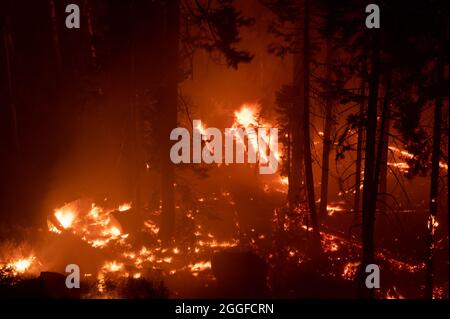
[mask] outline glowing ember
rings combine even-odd
[[[125,203],[123,204],[118,207],[118,211],[122,212],[127,211],[131,209],[131,203]]]
[[[197,272],[206,270],[211,268],[211,262],[209,261],[201,261],[194,264],[189,265],[190,270],[193,272]]]
[[[144,223],[144,226],[149,229],[152,233],[157,234],[158,234],[159,231],[159,227],[154,222],[150,220],[146,220]]]
[[[57,234],[61,234],[61,230],[58,229],[51,221],[47,220],[47,224],[49,231]]]
[[[394,163],[390,162],[389,161],[388,166],[394,167],[401,171],[401,172],[408,173],[409,169],[410,169],[410,165],[405,162],[398,162]]]
[[[333,205],[331,204],[327,205],[327,211],[329,216],[335,215],[333,214],[336,212],[342,212],[346,210],[341,206],[340,207],[339,202],[337,205]]]
[[[388,146],[389,150],[393,151],[392,152],[400,154],[402,157],[410,159],[414,158],[414,155],[404,150],[401,150],[393,146]]]
[[[337,237],[327,233],[321,232],[322,240],[322,245],[325,252],[335,252],[339,250],[338,239]]]
[[[429,229],[434,229],[438,227],[439,225],[439,223],[434,215],[431,215],[430,218],[428,226]]]
[[[445,289],[442,287],[434,287],[433,290],[433,299],[442,299],[446,298],[446,296]]]
[[[344,267],[344,269],[342,275],[343,278],[348,280],[352,280],[355,278],[360,262],[348,262]]]
[[[218,247],[225,248],[229,248],[234,247],[238,245],[238,241],[236,240],[219,242],[215,240],[213,240],[211,241],[206,243],[199,241],[200,246],[206,245],[205,244],[213,248]]]
[[[393,146],[388,146],[389,150],[393,152],[394,154],[398,154],[399,157],[405,159],[414,159],[415,155],[406,151],[407,150],[402,150],[398,148]],[[407,173],[409,169],[410,168],[408,163],[404,162],[396,162],[394,163],[388,163],[388,165],[394,167],[398,168],[401,172]],[[439,162],[439,167],[444,170],[448,171],[448,164],[442,161]]]
[[[391,287],[387,292],[385,298],[388,299],[404,299],[404,297],[399,293],[398,292],[395,286],[393,286],[391,290]]]

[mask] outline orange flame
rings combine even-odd
[[[73,211],[66,209],[60,209],[55,212],[54,215],[57,219],[61,225],[64,229],[67,229],[71,227],[76,217],[76,215]]]

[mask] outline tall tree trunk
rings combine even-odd
[[[164,242],[168,242],[173,235],[175,220],[174,187],[174,170],[173,165],[170,159],[170,131],[177,126],[178,81],[178,68],[179,32],[179,0],[172,1],[167,1],[165,5],[166,15],[164,28],[166,35],[166,42],[163,59],[166,72],[162,88],[161,114],[162,128],[161,132],[162,136],[161,147],[161,197],[162,203],[161,238]]]
[[[365,96],[366,86],[365,81],[363,78],[361,81],[361,95],[362,99],[361,101],[359,114],[358,125],[357,153],[356,163],[355,180],[355,185],[354,208],[354,222],[357,223],[360,209],[360,199],[361,187],[360,189],[361,182],[362,152],[364,136],[364,132],[363,125],[365,113],[365,104],[366,100]]]
[[[303,90],[301,74],[303,67],[303,63],[299,54],[294,55],[294,76],[293,87],[296,95],[294,105],[291,116],[291,140],[292,142],[290,164],[290,173],[288,194],[289,206],[291,210],[295,209],[304,199],[304,188],[302,184],[303,180],[303,161],[304,151],[302,125],[302,117],[303,103],[301,99]]]
[[[440,89],[437,94],[435,102],[434,115],[433,140],[431,166],[430,194],[429,207],[428,229],[427,240],[428,252],[426,260],[426,275],[425,298],[429,299],[433,299],[433,278],[434,280],[433,267],[434,250],[435,240],[435,226],[438,209],[439,176],[440,148],[441,144],[442,110],[443,101],[444,97],[442,93],[443,88],[445,67],[444,62],[444,48],[441,48],[436,67],[436,77],[437,85]],[[447,32],[444,29],[443,35]],[[444,42],[440,45],[444,46]]]
[[[382,150],[381,159],[380,181],[379,185],[379,189],[380,197],[386,201],[387,197],[383,195],[387,193],[387,182],[388,164],[389,142],[390,128],[391,122],[390,118],[391,113],[389,108],[386,116],[383,137],[384,135],[383,142],[384,146]]]
[[[378,141],[378,146],[376,156],[376,162],[374,175],[375,191],[375,205],[374,209],[376,209],[378,200],[380,198],[381,183],[383,180],[382,174],[383,170],[387,173],[387,159],[388,139],[387,135],[389,131],[388,127],[389,123],[390,111],[390,101],[391,79],[392,75],[390,70],[388,70],[386,75],[386,79],[385,92],[382,111],[381,119],[379,136]],[[386,177],[384,177],[384,182],[386,181]]]
[[[369,78],[369,92],[367,116],[366,133],[363,192],[362,215],[362,238],[363,244],[362,261],[359,279],[359,291],[362,297],[373,298],[373,289],[368,289],[365,285],[365,276],[362,275],[365,273],[366,266],[374,262],[374,234],[375,212],[375,195],[376,189],[374,181],[376,136],[377,124],[377,111],[379,84],[380,60],[380,34],[374,30],[374,40],[372,44],[371,61],[371,70]]]
[[[321,185],[320,208],[320,217],[323,218],[327,216],[328,192],[329,164],[329,158],[331,147],[331,137],[332,117],[333,107],[331,97],[327,94],[326,98],[325,107],[325,119],[323,141],[322,164]],[[326,77],[327,81],[331,81],[331,53],[330,44],[328,40],[327,44],[326,55],[326,65],[327,63]]]
[[[309,0],[304,0],[304,39],[303,43],[304,45],[303,49],[304,59],[303,80],[304,78],[303,121],[304,146],[305,150],[304,155],[305,169],[306,185],[308,200],[308,204],[313,230],[315,245],[320,245],[319,222],[318,222],[315,199],[311,149],[310,130],[310,53],[310,5]]]
[[[387,197],[385,196],[387,188],[387,170],[388,158],[390,115],[390,94],[392,78],[391,70],[388,70],[386,76],[385,92],[384,97],[380,131],[378,148],[377,155],[377,159],[375,175],[376,180],[377,192],[377,196],[376,203],[380,198],[382,201],[382,206],[384,206],[387,199]]]
[[[301,52],[300,44],[302,36],[301,29],[302,27],[299,21],[296,26],[297,30],[296,41],[299,44],[293,57],[293,81],[294,103],[293,108],[290,113],[291,141],[292,141],[290,174],[288,194],[289,206],[291,210],[295,209],[304,199],[304,187],[303,183],[304,179],[303,173],[304,153],[303,124],[302,118],[303,112],[303,102],[302,98],[304,94],[303,77],[304,61]]]

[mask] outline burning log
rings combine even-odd
[[[54,214],[49,216],[47,220],[47,224],[50,232],[60,234],[65,232],[69,232],[81,238],[93,247],[103,247],[112,242],[119,242],[129,235],[123,233],[121,225],[112,214],[112,210],[107,210],[100,206],[96,205],[92,199],[87,198],[77,200],[69,203],[55,210]],[[119,205],[117,211],[126,212],[131,208],[130,204]]]
[[[258,256],[250,252],[225,251],[214,254],[211,264],[214,275],[216,277],[219,291],[224,297],[237,298],[262,298],[268,296],[268,290],[266,281],[267,271],[267,266],[264,260]]]

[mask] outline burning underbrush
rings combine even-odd
[[[55,296],[83,298],[136,298],[252,296],[265,297],[354,298],[355,294],[354,280],[358,273],[361,247],[358,240],[343,233],[324,227],[321,232],[321,244],[323,252],[319,257],[311,253],[312,232],[308,225],[306,208],[300,207],[292,213],[285,207],[267,207],[273,212],[269,230],[255,229],[239,224],[242,217],[239,213],[240,207],[245,207],[239,196],[227,191],[197,197],[190,208],[177,206],[178,225],[177,236],[172,244],[164,246],[158,238],[160,212],[144,210],[144,214],[138,214],[131,202],[110,207],[108,202],[96,203],[89,199],[82,199],[67,204],[55,210],[47,219],[47,229],[37,230],[19,244],[12,242],[3,243],[0,252],[0,291],[6,287],[23,289],[23,282],[47,283],[49,277],[48,272],[64,274],[66,264],[76,264],[80,267],[82,288],[73,295],[63,293]],[[422,281],[425,265],[419,262],[405,262],[395,258],[387,251],[379,251],[377,256],[385,284],[376,295],[381,298],[420,297],[420,290],[412,284]],[[248,205],[255,205],[269,195],[274,197],[276,192],[262,191],[254,194]],[[212,225],[227,223],[232,226],[226,235]],[[446,287],[437,287],[436,295],[445,294]],[[223,215],[217,221],[211,215],[215,210]]]
[[[44,271],[64,273],[66,264],[74,264],[79,265],[82,279],[88,289],[84,297],[108,297],[117,298],[125,295],[119,291],[127,291],[131,287],[140,287],[152,291],[159,291],[154,296],[166,296],[167,292],[162,282],[174,277],[186,276],[195,277],[203,276],[212,281],[211,268],[211,257],[215,251],[238,246],[238,239],[221,240],[196,220],[202,217],[201,207],[208,207],[210,200],[212,204],[229,200],[229,193],[222,193],[210,199],[198,198],[196,207],[186,210],[183,214],[179,213],[180,219],[178,223],[181,229],[177,233],[177,245],[163,245],[158,238],[160,211],[151,212],[145,211],[143,215],[138,215],[129,202],[108,209],[108,202],[99,204],[90,199],[80,199],[62,206],[54,211],[47,219],[47,230],[35,231],[33,235],[25,234],[26,239],[3,244],[0,250],[0,265],[2,284],[14,285],[19,280],[32,278]],[[182,211],[178,205],[177,210]]]
[[[101,201],[88,198],[79,199],[62,205],[49,214],[42,229],[17,229],[8,227],[8,234],[0,234],[0,296],[35,296],[81,298],[248,297],[325,298],[356,298],[355,278],[359,273],[362,248],[357,234],[349,233],[348,229],[355,224],[354,213],[348,206],[344,196],[337,201],[328,203],[326,225],[321,225],[320,239],[321,253],[311,245],[313,234],[308,218],[309,214],[304,203],[293,209],[286,208],[288,179],[279,175],[259,176],[255,178],[257,165],[247,164],[238,168],[222,165],[212,168],[207,180],[199,183],[189,176],[183,176],[188,182],[176,184],[177,199],[176,206],[175,236],[172,242],[163,244],[159,238],[161,219],[161,208],[140,207],[131,202],[116,202],[105,199]],[[375,293],[378,298],[421,298],[424,289],[418,283],[424,282],[425,266],[421,259],[402,255],[390,248],[377,250],[376,258],[382,272],[382,288]],[[254,105],[244,105],[235,115],[234,127],[258,127],[262,125],[255,114]],[[71,263],[80,267],[81,289],[69,292],[64,287],[65,269]],[[445,280],[436,284],[435,297],[439,298],[449,293]],[[446,250],[444,245],[436,245],[437,252]],[[256,150],[256,146],[250,142],[248,147]],[[194,194],[194,190],[209,190]]]

